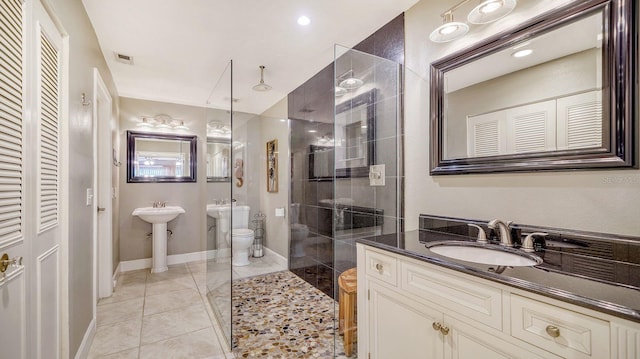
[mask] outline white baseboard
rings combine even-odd
[[[288,260],[284,257],[276,252],[272,250],[267,247],[263,247],[263,248],[270,256],[276,260],[277,264],[284,266],[286,268],[288,268]]]
[[[94,317],[90,323],[84,336],[79,348],[74,357],[76,359],[82,359],[87,358],[95,335],[96,327],[96,320]]]
[[[112,278],[113,285],[114,289],[117,283],[117,280],[120,274],[121,270],[121,263],[118,263],[117,267],[116,268],[112,277]]]
[[[167,255],[167,264],[170,265],[180,264],[197,261],[201,261],[215,258],[221,255],[230,255],[230,249],[221,249],[217,250],[212,250],[188,253],[171,255]],[[120,262],[117,268],[120,268],[120,272],[125,272],[143,269],[147,269],[152,267],[152,258],[140,259]]]

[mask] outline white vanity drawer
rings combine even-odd
[[[510,297],[511,309],[511,335],[517,338],[563,357],[576,359],[581,358],[592,358],[597,359],[610,357],[610,336],[609,323],[606,321],[520,296],[512,293]]]
[[[365,270],[367,275],[385,282],[394,286],[397,286],[397,259],[391,256],[380,253],[375,251],[367,250],[365,256],[366,263],[365,264]]]
[[[411,293],[419,296],[429,301],[440,305],[454,312],[496,329],[502,330],[502,291],[497,288],[485,285],[479,282],[465,279],[460,276],[450,274],[440,270],[433,266],[416,265],[401,261],[401,288]]]

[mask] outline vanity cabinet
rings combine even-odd
[[[518,289],[359,243],[357,247],[358,255],[358,351],[363,358],[372,359],[405,358],[445,359],[547,358],[640,359],[640,324]]]

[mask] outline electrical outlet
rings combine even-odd
[[[370,186],[385,186],[385,164],[381,164],[377,165],[374,165],[370,166],[369,176],[370,182]]]

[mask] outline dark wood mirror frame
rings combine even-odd
[[[197,182],[196,166],[197,158],[197,136],[193,135],[185,135],[165,134],[141,132],[127,131],[127,183],[172,183]],[[189,176],[181,177],[147,177],[135,176],[133,169],[136,150],[136,139],[149,139],[172,140],[189,142],[190,157],[189,162]]]
[[[430,104],[430,175],[436,175],[525,171],[624,168],[637,168],[638,135],[634,135],[638,130],[638,12],[636,0],[588,0],[579,2],[535,18],[512,30],[495,35],[476,45],[431,63]],[[446,72],[554,29],[587,15],[598,12],[604,13],[603,64],[603,118],[607,147],[579,150],[565,150],[541,153],[533,153],[457,159],[445,159],[443,147],[444,109],[444,80]]]

